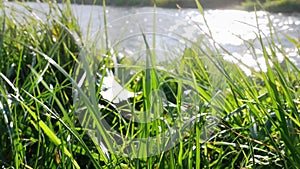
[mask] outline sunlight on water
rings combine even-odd
[[[209,34],[210,29],[214,41],[230,52],[234,57],[224,54],[225,58],[236,63],[238,60],[257,69],[265,70],[264,60],[262,58],[262,54],[257,37],[258,33],[257,25],[262,31],[263,42],[267,43],[270,39],[270,35],[269,18],[278,33],[279,40],[274,41],[281,47],[285,49],[286,55],[300,67],[300,57],[296,47],[287,40],[283,35],[286,34],[296,39],[300,39],[300,13],[286,15],[284,14],[270,14],[260,11],[258,13],[236,10],[209,10],[205,11],[205,15],[209,29],[206,27],[203,17],[197,9],[185,9],[181,10],[175,9],[167,9],[157,8],[156,28],[155,29],[156,33],[165,36],[157,36],[156,41],[159,51],[163,56],[165,52],[171,49],[178,49],[178,52],[175,51],[174,56],[178,55],[184,48],[189,40],[195,42],[199,41],[199,37],[204,34]],[[111,45],[115,44],[120,39],[124,40],[120,46],[125,54],[130,56],[138,53],[137,49],[144,43],[143,39],[139,33],[142,30],[146,32],[153,32],[153,7],[148,7],[132,8],[108,7],[106,11]],[[72,5],[72,8],[86,37],[92,39],[103,32],[103,9],[101,6],[79,5]],[[28,3],[32,7],[44,12],[47,14],[49,8],[46,4]],[[249,41],[256,47],[255,52],[261,57],[253,59],[253,53],[249,49]],[[5,3],[9,6],[13,6],[15,10],[21,10],[23,9],[14,3]],[[30,15],[39,15],[34,18],[45,18],[41,12],[36,12]],[[153,39],[150,35],[149,44],[153,44]],[[282,60],[283,56],[278,59]],[[212,42],[210,39],[206,41]],[[89,33],[86,32],[89,28]]]
[[[248,25],[255,25],[254,14],[251,14],[248,12],[233,10],[209,10],[205,15],[210,29],[213,33],[213,37],[218,43],[223,44],[240,45],[244,42],[239,38],[236,36],[240,36],[242,37],[246,40],[255,38],[255,34],[254,33],[256,28]],[[197,11],[191,11],[186,14],[191,17],[193,21],[203,23],[203,17],[198,14]]]
[[[298,66],[300,66],[300,57],[295,46],[286,39],[282,34],[286,34],[297,39],[300,38],[300,14],[291,14],[287,15],[281,14],[270,14],[262,11],[256,12],[258,13],[236,10],[207,10],[205,13],[205,17],[210,30],[215,41],[231,53],[234,57],[224,54],[225,59],[238,63],[238,60],[254,68],[258,71],[261,70],[265,72],[266,68],[259,42],[257,39],[258,33],[257,25],[262,31],[262,37],[264,42],[267,43],[270,37],[269,18],[278,33],[279,40],[274,41],[281,47],[285,49],[287,55]],[[201,34],[209,34],[208,28],[206,26],[202,15],[200,15],[198,9],[185,9],[181,10],[173,9],[166,9],[158,8],[157,11],[158,14],[156,26],[159,28],[169,29],[165,32],[169,32],[168,37],[173,36],[177,33],[186,38],[195,42]],[[120,8],[108,7],[107,13],[108,17],[108,20],[115,20],[121,17],[146,12],[153,12],[153,8],[149,7],[137,8]],[[153,19],[153,15],[140,15],[142,16],[139,20],[143,21],[143,26],[146,27],[152,28]],[[76,12],[81,11],[91,11],[91,13],[86,13],[83,15],[101,16],[101,7],[89,7],[95,10],[84,10],[81,5],[82,10],[76,7]],[[119,28],[127,30],[122,24],[113,26],[110,35],[118,35]],[[174,43],[183,44],[170,39],[163,39],[162,44],[172,46],[174,47]],[[256,48],[255,51],[259,58],[253,58],[253,51],[250,51],[248,42],[252,42]],[[249,76],[251,72],[241,65],[242,68]],[[128,19],[125,24],[130,24],[132,20]],[[278,56],[279,61],[283,60],[283,56]],[[93,21],[97,20],[101,22],[99,19],[93,18]],[[79,15],[82,19],[87,17]],[[133,44],[131,40],[131,43],[127,43],[129,46]],[[132,28],[130,33],[135,32]],[[180,41],[184,41],[182,38]]]

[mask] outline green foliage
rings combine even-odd
[[[285,13],[294,12],[300,12],[300,1],[296,0],[271,0],[263,2],[247,0],[246,2],[242,3],[242,6],[247,10],[266,10],[272,12],[287,12]]]
[[[52,15],[56,17],[46,17],[45,22],[38,19],[29,14],[33,9],[24,5],[24,10],[29,12],[23,20],[16,17],[22,15],[16,11],[9,15],[4,12],[5,7],[0,3],[3,14],[0,18],[0,108],[0,168],[81,168],[238,168],[297,168],[300,164],[300,135],[299,131],[300,125],[299,109],[300,105],[299,75],[300,70],[285,56],[282,64],[276,59],[279,54],[286,56],[285,52],[274,43],[276,39],[272,36],[263,44],[263,33],[256,34],[268,68],[266,72],[252,70],[252,76],[246,76],[237,65],[225,61],[221,58],[222,52],[204,42],[200,42],[185,50],[183,56],[178,56],[179,61],[172,63],[179,68],[177,72],[172,72],[156,69],[135,73],[127,79],[129,90],[140,94],[130,100],[137,110],[147,110],[151,100],[146,92],[160,88],[167,96],[167,100],[176,107],[166,107],[163,111],[167,124],[160,121],[155,121],[149,124],[139,124],[129,120],[123,120],[113,104],[99,98],[98,102],[104,105],[103,112],[107,121],[116,129],[122,133],[134,137],[145,137],[155,135],[162,131],[167,131],[167,125],[174,125],[174,119],[178,119],[187,113],[180,110],[181,100],[181,90],[191,90],[196,94],[188,101],[197,104],[197,109],[192,109],[196,114],[196,121],[190,130],[184,132],[182,139],[176,146],[167,151],[151,157],[139,159],[133,159],[119,156],[112,153],[107,155],[101,147],[85,133],[86,127],[80,125],[73,105],[72,90],[78,86],[72,84],[72,77],[80,50],[88,42],[83,42],[77,22],[69,7],[61,10],[57,4],[52,4],[50,13],[44,16]],[[210,123],[209,115],[217,115],[218,123],[207,138],[203,140],[203,129],[208,129]],[[100,67],[111,68],[111,59],[99,57],[102,61]],[[300,51],[299,40],[286,36]],[[124,59],[122,63],[130,68],[132,62]],[[92,113],[97,105],[87,105]],[[253,49],[253,56],[256,57],[254,45],[250,45],[249,50]],[[201,13],[203,8],[197,3]],[[110,53],[103,48],[104,53]]]

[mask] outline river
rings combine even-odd
[[[147,43],[152,44],[155,39],[156,51],[165,57],[167,51],[169,55],[173,55],[178,56],[178,52],[182,52],[184,48],[195,43],[204,44],[208,47],[213,45],[213,41],[204,34],[211,35],[215,41],[216,46],[222,46],[237,58],[240,59],[248,65],[255,67],[261,58],[254,58],[252,57],[248,42],[252,42],[255,47],[258,54],[262,53],[259,46],[259,42],[257,38],[258,33],[257,24],[262,32],[264,42],[270,41],[270,20],[279,37],[275,42],[280,48],[284,48],[286,54],[296,65],[300,67],[300,57],[296,47],[285,38],[284,35],[290,36],[296,39],[300,39],[300,13],[295,13],[291,14],[269,13],[261,11],[255,12],[250,12],[238,10],[221,9],[215,10],[205,10],[204,14],[207,24],[200,13],[198,9],[173,9],[157,8],[155,13],[153,7],[107,7],[106,12],[108,24],[108,34],[111,46],[118,46],[118,51],[128,56],[135,56],[140,54],[141,48],[141,44],[145,44],[142,32],[147,36]],[[72,9],[79,23],[84,36],[90,39],[101,38],[104,34],[104,24],[103,16],[104,12],[102,6],[84,5],[73,4]],[[49,12],[49,8],[47,4],[41,3],[26,3],[31,7],[40,11],[35,13],[42,18]],[[22,8],[14,3],[7,3],[5,4],[18,10],[22,10]],[[223,57],[236,62],[232,57],[224,53]],[[279,55],[279,59],[282,59],[283,55]],[[170,50],[175,52],[170,54]],[[155,32],[155,37],[152,33]],[[90,33],[87,34],[88,29]]]

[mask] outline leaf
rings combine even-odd
[[[195,0],[197,7],[202,15],[204,15],[204,11],[202,6],[198,0]]]

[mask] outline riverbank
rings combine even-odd
[[[183,8],[195,8],[197,7],[194,0],[157,0],[156,3],[158,7],[173,8],[175,8],[179,6]],[[201,5],[205,8],[226,8],[230,6],[236,6],[240,4],[241,0],[221,0],[223,1],[215,0],[200,0]],[[153,1],[145,0],[109,0],[111,1],[106,1],[106,5],[117,6],[151,6],[153,5]],[[71,0],[71,3],[79,4],[94,5],[102,5],[102,0]],[[56,0],[56,2],[61,3],[66,2],[66,0]],[[37,1],[35,0],[30,0],[33,1]]]
[[[272,1],[266,1],[268,2],[258,4],[258,3],[250,1],[245,2],[241,3],[243,9],[250,11],[257,10],[265,10],[271,12],[280,12],[289,13],[296,12],[300,12],[300,1],[298,0],[274,0]]]
[[[271,12],[286,12],[284,13],[300,12],[300,1],[296,0],[269,0],[271,1],[260,0],[260,3],[257,3],[257,1],[251,0],[221,0],[223,1],[217,0],[199,0],[203,8],[210,9],[238,9],[251,11],[256,10],[265,10]],[[157,0],[156,3],[158,7],[171,8],[195,8],[197,7],[194,0]],[[148,0],[111,0],[106,2],[107,5],[112,6],[149,6],[153,5],[153,2]],[[102,5],[102,0],[70,0],[71,3],[79,4],[94,5]],[[66,0],[56,0],[56,2],[61,3],[68,1]],[[39,0],[28,0],[31,1],[41,1]],[[11,1],[13,0],[8,0]]]

